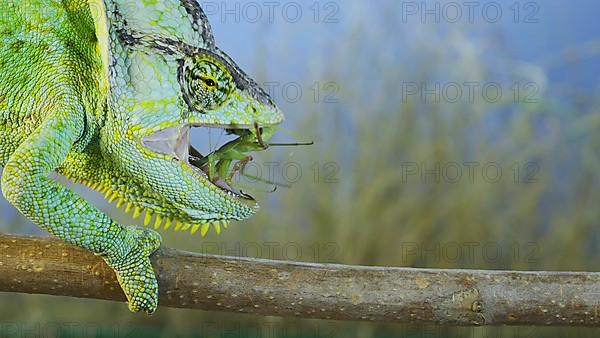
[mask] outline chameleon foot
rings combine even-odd
[[[137,233],[138,238],[143,249],[150,254],[151,254],[159,248],[161,244],[162,239],[159,233],[153,230],[142,227],[132,226],[128,228]]]
[[[158,285],[154,271],[150,261],[149,256],[160,246],[161,238],[159,234],[151,230],[132,226],[124,229],[127,242],[132,244],[127,254],[121,257],[113,258],[107,258],[107,262],[115,271],[118,280],[127,298],[129,309],[133,312],[144,311],[149,314],[155,313],[158,303]]]

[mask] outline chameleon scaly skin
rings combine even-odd
[[[207,126],[221,128],[239,135],[258,132],[258,128],[268,129],[284,120],[282,114],[266,93],[225,54],[217,48],[207,19],[196,0],[135,1],[115,0],[7,0],[0,2],[0,164],[4,167],[1,184],[5,197],[28,218],[57,237],[100,255],[115,271],[132,311],[155,312],[158,300],[158,284],[148,257],[160,246],[161,238],[154,230],[121,225],[49,176],[53,171],[100,191],[136,217],[145,214],[144,223],[149,224],[154,216],[154,226],[205,234],[212,225],[217,232],[231,220],[243,220],[253,215],[257,209],[255,201],[221,181],[211,181],[203,170],[190,163],[190,152],[197,153],[189,144],[190,127]]]

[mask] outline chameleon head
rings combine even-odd
[[[134,203],[163,216],[192,226],[246,219],[256,212],[258,206],[252,198],[239,190],[234,189],[222,179],[210,180],[206,167],[195,166],[189,158],[201,156],[189,143],[190,129],[194,127],[221,128],[238,135],[258,134],[260,129],[269,128],[282,122],[284,116],[269,96],[224,53],[216,48],[209,49],[194,48],[173,58],[145,53],[132,53],[124,73],[130,85],[128,90],[113,94],[113,99],[122,115],[118,127],[111,130],[119,130],[120,145],[109,152],[141,186],[149,188],[152,193],[145,193],[141,203]]]

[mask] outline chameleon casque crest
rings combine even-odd
[[[160,246],[161,236],[152,229],[121,225],[49,176],[54,172],[103,192],[108,200],[126,208],[136,218],[144,214],[145,225],[153,222],[156,228],[206,233],[212,225],[217,233],[230,221],[247,219],[257,211],[257,205],[251,197],[233,188],[226,178],[211,174],[210,162],[190,145],[189,132],[192,127],[220,128],[240,137],[228,145],[235,150],[236,142],[256,145],[257,151],[276,126],[283,121],[283,115],[267,94],[216,46],[208,20],[196,0],[161,0],[154,2],[127,0],[9,0],[0,2],[0,163],[3,167],[1,185],[4,196],[28,218],[57,237],[100,255],[115,271],[132,311],[155,312],[158,301],[158,284],[148,257]],[[219,158],[224,167],[245,157],[243,151],[229,153],[230,158]]]

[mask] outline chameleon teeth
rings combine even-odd
[[[133,204],[129,202],[130,203],[127,203],[125,210],[126,213],[129,213],[133,207]]]
[[[192,228],[192,225],[188,223],[184,223],[182,229],[182,231],[187,231],[191,226]]]
[[[126,201],[122,198],[119,198],[116,205],[116,208],[121,208],[125,202]],[[112,200],[112,197],[111,198]],[[114,202],[114,199],[113,200]]]
[[[200,227],[200,225],[198,224],[196,224],[192,226],[191,235],[193,235],[197,232]],[[185,228],[184,231],[186,230]]]

